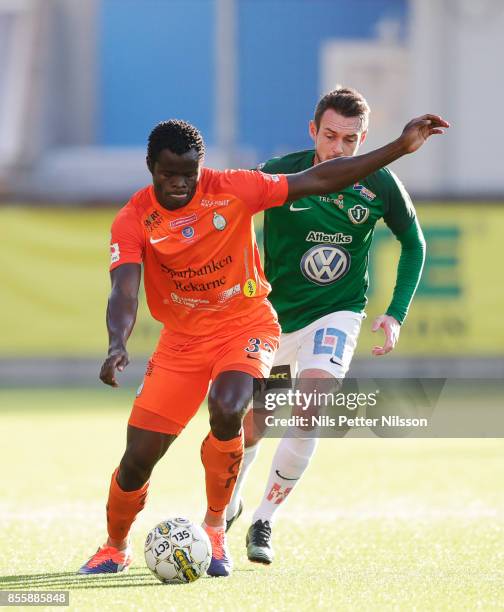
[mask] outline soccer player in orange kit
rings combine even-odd
[[[207,394],[211,429],[201,446],[201,458],[205,469],[207,504],[204,526],[212,544],[212,560],[207,573],[212,576],[229,576],[233,566],[225,538],[225,509],[231,497],[243,454],[242,418],[252,397],[253,378],[268,378],[280,332],[275,312],[266,298],[270,289],[262,270],[252,224],[252,214],[309,195],[335,192],[401,157],[418,149],[431,134],[440,134],[448,124],[438,115],[425,115],[409,122],[397,140],[365,155],[331,160],[292,175],[270,175],[255,171],[237,170],[218,171],[203,167],[204,142],[197,129],[184,121],[172,120],[158,124],[149,135],[147,162],[154,183],[136,193],[114,218],[111,237],[111,292],[106,313],[110,347],[99,377],[106,384],[117,387],[115,371],[123,371],[129,361],[126,345],[136,319],[142,263],[147,301],[152,316],[164,324],[159,342],[149,362],[128,422],[126,451],[112,476],[107,505],[108,540],[78,571],[83,574],[116,573],[127,569],[132,560],[128,534],[135,517],[144,506],[152,469],[196,412]]]

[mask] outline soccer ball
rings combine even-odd
[[[193,582],[205,574],[211,560],[212,549],[210,541],[203,528],[183,518],[170,518],[160,523],[149,532],[146,539],[144,551],[147,566],[162,583],[184,583]]]

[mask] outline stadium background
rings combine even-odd
[[[426,111],[440,112],[454,124],[449,134],[393,166],[414,197],[429,245],[425,272],[397,350],[385,359],[371,359],[370,321],[386,307],[393,287],[399,245],[380,223],[373,246],[368,314],[352,372],[356,375],[499,376],[503,374],[504,330],[500,318],[504,297],[498,264],[504,220],[504,177],[500,165],[503,125],[493,120],[492,105],[502,94],[502,82],[495,78],[493,58],[503,49],[498,34],[504,23],[501,1],[429,0],[269,0],[91,0],[84,3],[73,0],[0,1],[0,135],[0,193],[2,328],[0,339],[0,383],[6,385],[28,380],[35,384],[96,384],[96,368],[106,349],[104,313],[108,289],[107,254],[108,228],[115,211],[136,188],[150,181],[144,162],[146,137],[155,123],[168,117],[181,117],[200,127],[208,146],[207,165],[249,167],[271,156],[311,146],[306,127],[319,94],[338,82],[361,88],[372,106],[371,128],[366,150],[396,136],[407,118]],[[158,330],[143,305],[130,346],[134,363],[126,376],[130,383],[137,382]],[[261,241],[261,219],[255,224]]]

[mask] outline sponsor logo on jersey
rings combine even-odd
[[[355,224],[362,224],[368,219],[370,211],[369,208],[363,206],[359,204],[357,204],[351,208],[347,212],[348,216],[351,222]]]
[[[357,191],[364,198],[369,201],[373,201],[376,197],[376,194],[358,182],[353,185],[353,190]]]
[[[193,227],[191,226],[187,226],[189,227],[185,227],[182,231],[182,235],[186,238],[189,239],[193,237],[195,232]]]
[[[111,263],[113,263],[118,262],[120,258],[120,254],[119,243],[115,242],[117,243],[113,243],[110,245],[110,249]]]
[[[343,247],[328,245],[316,245],[308,250],[303,256],[300,263],[301,272],[308,280],[320,286],[330,285],[345,276],[350,267],[351,258],[349,253]]]
[[[216,289],[226,284],[226,278],[227,277],[223,276],[219,278],[211,281],[200,283],[190,282],[185,284],[181,281],[174,280],[175,289],[185,292],[203,292],[211,290]]]
[[[328,196],[319,196],[319,200],[324,203],[330,203],[334,204],[338,206],[338,208],[343,209],[344,207],[344,196],[340,193],[337,198],[332,198]]]
[[[231,203],[229,199],[216,200],[202,199],[201,202],[201,206],[209,208],[212,207],[220,207],[227,206]]]
[[[243,288],[243,292],[246,297],[251,297],[255,296],[257,288],[257,286],[255,280],[250,278],[251,279],[247,279],[245,283]]]
[[[199,276],[203,276],[217,272],[223,269],[233,261],[232,256],[228,255],[218,260],[211,259],[213,260],[198,268],[193,268],[191,267],[179,270],[173,269],[161,263],[161,270],[170,275],[171,279],[177,278],[186,279],[191,279]]]
[[[169,227],[172,229],[175,229],[196,221],[197,217],[196,213],[192,213],[191,215],[174,220],[169,223]]]
[[[224,216],[216,212],[214,212],[213,217],[213,224],[215,228],[216,229],[220,231],[224,230],[227,224],[227,222]]]
[[[319,231],[310,230],[306,237],[305,241],[312,242],[320,243],[339,244],[348,244],[352,242],[352,236],[344,234],[340,232],[332,234],[326,233]]]
[[[161,214],[158,210],[154,210],[144,221],[144,225],[147,230],[151,232],[155,229],[161,224],[163,220],[163,216]]]
[[[202,304],[207,304],[211,303],[208,300],[184,297],[172,292],[171,294],[171,298],[174,303],[185,306],[190,308],[194,308]]]
[[[224,302],[241,293],[241,288],[240,284],[237,284],[232,287],[228,289],[225,290],[219,294],[217,298],[218,302]]]

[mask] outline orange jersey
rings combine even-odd
[[[152,316],[174,332],[190,335],[208,336],[228,322],[252,312],[263,304],[271,288],[264,275],[255,238],[251,215],[271,207],[282,205],[287,198],[288,188],[286,175],[268,175],[257,171],[235,170],[219,171],[202,167],[195,195],[187,205],[176,211],[166,209],[158,203],[152,185],[137,192],[119,212],[113,222],[111,236],[111,270],[125,263],[144,263],[144,283],[148,305]]]

